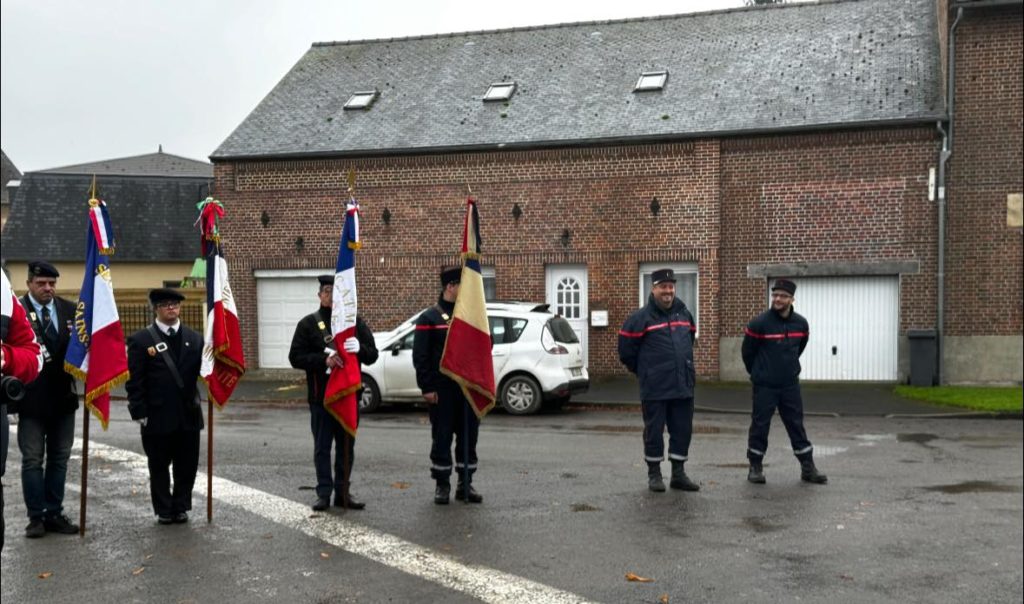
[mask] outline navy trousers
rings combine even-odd
[[[781,388],[772,388],[754,384],[753,389],[753,404],[748,439],[748,459],[759,461],[766,455],[769,431],[773,414],[777,410],[789,437],[794,454],[800,459],[809,458],[813,448],[807,437],[803,423],[803,408],[800,388],[799,384]]]
[[[642,400],[642,411],[644,422],[644,450],[645,460],[652,463],[664,461],[664,445],[663,434],[667,425],[669,436],[669,459],[679,461],[687,461],[692,435],[692,422],[694,410],[694,398],[662,400]]]
[[[431,423],[432,445],[430,456],[431,462],[431,477],[437,481],[448,481],[453,469],[452,458],[452,443],[455,438],[455,469],[460,481],[467,469],[470,481],[477,468],[477,455],[476,448],[479,430],[479,420],[469,405],[461,391],[448,392],[442,391],[438,393],[438,403],[429,406],[429,415]]]
[[[200,433],[197,429],[190,431],[179,431],[167,434],[142,434],[142,442],[147,458],[150,477],[151,500],[155,514],[159,516],[169,516],[192,509],[192,492],[197,474],[200,444]],[[171,477],[173,473],[173,492],[171,486]]]
[[[317,481],[316,490],[317,497],[330,498],[332,491],[337,499],[351,487],[349,482],[354,456],[354,438],[346,432],[340,422],[326,410],[322,404],[311,404],[311,429],[314,439],[314,462]],[[332,472],[332,447],[335,452]]]

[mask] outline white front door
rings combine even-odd
[[[259,367],[264,368],[290,368],[288,354],[297,323],[305,316],[317,310],[319,306],[317,294],[319,284],[315,275],[296,277],[263,277],[257,272],[257,297],[259,356]]]
[[[898,368],[897,349],[899,326],[899,279],[895,276],[808,277],[792,279],[797,285],[794,308],[809,321],[809,343],[801,358],[801,379],[837,381],[896,381]]]
[[[581,344],[584,366],[588,363],[588,348],[587,344],[588,324],[588,297],[587,270],[585,265],[547,265],[546,270],[546,298],[552,312],[565,318],[574,330]]]

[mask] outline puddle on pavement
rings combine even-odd
[[[601,511],[601,509],[597,507],[588,504],[582,503],[575,503],[571,504],[570,508],[572,512],[584,512]]]
[[[739,469],[749,469],[749,463],[722,463],[720,464],[713,464],[713,467],[730,469],[734,468]],[[766,466],[769,464],[763,464]]]
[[[767,533],[776,532],[785,529],[785,525],[772,522],[766,518],[760,517],[747,517],[743,518],[743,525],[757,533]]]
[[[989,481],[967,481],[959,483],[946,485],[941,485],[926,487],[919,487],[923,490],[948,494],[981,493],[1018,493],[1022,491],[1021,486],[1001,484]]]
[[[568,472],[560,474],[560,478],[565,479],[570,479],[577,478],[579,474]]]
[[[916,443],[926,447],[930,447],[929,442],[930,442],[939,438],[935,434],[920,433],[902,433],[896,435],[897,441],[900,442],[905,442]]]
[[[633,425],[627,426],[597,425],[583,425],[578,427],[579,430],[589,431],[617,433],[618,432],[643,432],[643,426],[637,426]]]

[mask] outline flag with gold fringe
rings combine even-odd
[[[357,393],[361,386],[360,364],[357,355],[344,350],[343,345],[346,339],[356,336],[356,324],[358,311],[355,269],[355,253],[361,246],[359,235],[359,205],[353,197],[347,204],[344,224],[340,241],[332,298],[331,326],[332,346],[343,363],[341,367],[334,366],[330,370],[324,401],[325,408],[339,421],[348,434],[355,436],[358,422],[358,408]]]
[[[223,255],[218,221],[225,215],[221,202],[210,196],[198,204],[200,229],[202,234],[202,252],[206,262],[206,289],[207,317],[204,336],[204,346],[200,376],[207,385],[209,400],[221,408],[227,403],[245,370],[245,364],[237,310],[229,282],[227,263]]]
[[[459,291],[440,364],[440,371],[458,383],[461,389],[477,416],[481,418],[494,407],[496,395],[495,381],[491,352],[492,344],[490,336],[481,264],[481,243],[478,212],[475,200],[468,198],[462,246],[462,268]]]
[[[74,318],[74,327],[65,358],[65,370],[85,383],[85,405],[101,423],[103,429],[107,430],[110,414],[110,390],[126,381],[129,377],[124,336],[115,301],[108,255],[115,253],[114,233],[106,204],[101,199],[91,198],[89,203],[85,273]]]

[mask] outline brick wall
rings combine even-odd
[[[950,335],[1020,335],[1022,330],[1024,279],[1022,229],[1006,227],[1006,194],[1024,191],[1024,110],[1022,11],[1019,7],[1005,9],[967,10],[956,34],[956,79],[953,152],[949,167],[946,291],[946,333]]]
[[[704,377],[717,377],[719,336],[740,335],[746,320],[763,306],[762,282],[746,278],[746,264],[789,261],[918,259],[923,273],[902,279],[903,329],[934,323],[934,210],[926,200],[927,174],[938,150],[933,127],[921,128],[698,141],[656,145],[403,157],[226,163],[216,165],[217,195],[227,206],[226,241],[248,358],[258,359],[254,269],[326,267],[333,265],[342,218],[342,190],[349,168],[357,171],[364,246],[357,259],[361,312],[375,329],[388,329],[435,300],[437,267],[456,262],[468,183],[480,202],[485,263],[495,267],[498,299],[545,300],[545,265],[582,263],[588,267],[589,308],[609,311],[609,328],[589,328],[590,368],[594,377],[623,373],[615,352],[618,326],[636,306],[638,265],[647,262],[697,262],[699,272],[700,338],[697,349],[698,372]],[[662,207],[656,217],[649,208],[655,195]],[[511,214],[516,202],[524,212],[517,221]],[[380,217],[386,207],[392,216],[387,226]],[[565,229],[571,233],[567,246],[560,242]],[[265,228],[260,222],[264,211],[270,220]]]

